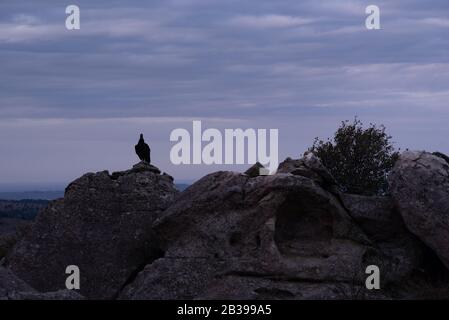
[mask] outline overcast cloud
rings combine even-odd
[[[321,1],[223,0],[95,1],[79,0],[70,2],[10,0],[0,2],[0,176],[3,183],[66,183],[88,171],[128,169],[136,160],[133,149],[140,132],[144,133],[151,147],[155,165],[175,176],[178,181],[195,179],[217,169],[244,169],[240,167],[172,166],[169,160],[171,130],[180,127],[191,128],[192,119],[202,120],[205,127],[228,128],[279,128],[280,159],[299,156],[310,146],[315,136],[326,137],[332,135],[340,121],[358,116],[363,122],[385,123],[397,147],[449,152],[449,108],[449,2],[445,0],[401,0],[393,1],[335,0]],[[81,8],[81,31],[65,30],[65,7],[74,3]],[[365,30],[365,7],[371,4],[380,6],[382,30]]]

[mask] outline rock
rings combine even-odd
[[[399,231],[407,233],[407,232],[400,216],[395,210],[393,201],[390,197],[384,196],[367,196],[341,193],[339,196],[345,206],[348,210],[351,216],[364,231],[371,235],[377,240],[387,240],[396,236]]]
[[[0,266],[0,300],[82,300],[85,298],[75,291],[67,290],[62,290],[54,292],[49,292],[43,293],[37,291],[22,280],[17,277],[12,271]]]
[[[174,180],[174,178],[170,175],[165,172],[161,175],[166,176],[172,183]]]
[[[264,167],[263,165],[258,162],[255,163],[257,164],[255,164],[246,171],[245,172],[244,174],[252,178],[256,177],[260,175],[260,169],[263,169]]]
[[[65,288],[66,267],[70,265],[79,266],[81,277],[81,288],[80,293],[88,298],[102,299],[115,297],[123,286],[144,266],[155,258],[150,249],[152,245],[149,238],[152,223],[174,200],[177,192],[169,175],[160,175],[160,170],[149,164],[140,163],[130,170],[109,175],[107,171],[96,173],[88,173],[71,183],[66,189],[64,199],[51,202],[49,206],[39,214],[30,232],[21,240],[7,257],[6,264],[12,271],[36,289],[43,292],[57,291]]]
[[[447,156],[447,155],[440,152],[433,152],[435,153],[431,153],[435,156],[439,157],[443,159],[449,164],[449,156]]]
[[[319,175],[320,167],[306,166],[306,162],[287,160],[283,164],[277,174],[253,179],[245,175],[231,172],[220,172],[208,175],[191,186],[153,223],[153,242],[163,254],[143,269],[138,275],[121,293],[120,299],[333,299],[355,297],[355,292],[362,292],[364,298],[388,298],[386,291],[379,292],[367,291],[364,285],[366,266],[372,264],[381,266],[383,274],[392,274],[382,285],[408,277],[414,256],[398,259],[384,252],[369,235],[358,226],[342,205],[338,197],[321,187],[319,183],[333,181],[330,177],[323,178]],[[310,177],[290,173],[300,167],[301,173],[314,170]]]
[[[145,161],[141,161],[141,162],[133,166],[132,170],[129,171],[136,172],[143,172],[148,171],[152,172],[156,174],[160,174],[161,172],[158,168]]]
[[[286,159],[276,174],[267,176],[222,171],[207,175],[179,194],[174,187],[172,177],[147,163],[139,163],[130,170],[109,175],[107,171],[87,174],[68,185],[64,198],[53,202],[39,214],[36,221],[3,260],[6,268],[0,267],[0,299],[13,299],[199,299],[413,299],[427,297],[449,298],[449,272],[440,260],[444,260],[448,251],[447,235],[448,164],[441,158],[425,153],[404,153],[390,176],[392,195],[367,197],[342,193],[333,178],[314,155],[309,153],[299,160]],[[81,292],[65,290],[66,268],[69,264],[80,267]],[[367,265],[377,265],[381,272],[381,290],[366,290]]]
[[[74,290],[69,290],[60,290],[59,291],[42,293],[34,291],[32,292],[16,292],[12,293],[9,297],[10,300],[85,300],[85,298]]]
[[[0,259],[4,257],[12,248],[27,228],[31,223],[30,221],[20,219],[6,218],[0,218]]]
[[[422,264],[426,249],[422,243],[408,231],[400,215],[396,209],[393,200],[387,196],[367,196],[348,194],[340,194],[339,196],[344,206],[360,228],[361,228],[389,260],[389,273],[383,275],[393,281],[405,276],[413,273],[417,267]]]
[[[277,173],[289,173],[295,175],[303,176],[309,178],[313,180],[322,186],[330,189],[337,190],[339,189],[335,187],[339,185],[327,169],[321,162],[321,160],[312,153],[306,152],[303,158],[295,160],[288,158],[280,164],[278,168]]]
[[[392,196],[401,215],[408,229],[430,247],[440,258],[447,268],[449,268],[449,164],[443,158],[424,152],[414,152],[408,151],[401,154],[389,178],[390,188]]]
[[[22,291],[27,292],[31,292],[36,291],[22,280],[17,277],[14,273],[9,270],[5,268],[0,266],[0,300],[6,300],[10,299],[10,296]]]

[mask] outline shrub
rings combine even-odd
[[[344,192],[365,195],[376,195],[385,194],[388,188],[387,177],[398,157],[398,152],[395,152],[391,142],[391,136],[387,135],[383,125],[379,126],[372,124],[364,130],[362,121],[355,118],[353,122],[344,121],[337,130],[332,140],[323,141],[316,138],[313,145],[309,150],[318,156],[341,186]]]

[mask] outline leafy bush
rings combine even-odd
[[[354,122],[344,121],[337,130],[332,140],[323,141],[316,138],[313,145],[309,150],[319,157],[323,163],[342,187],[344,192],[365,195],[374,195],[385,194],[388,188],[387,177],[398,157],[398,152],[395,152],[391,142],[391,136],[387,135],[383,124],[379,127],[371,123],[367,129],[363,129],[363,123],[355,117]]]

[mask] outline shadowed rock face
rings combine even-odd
[[[431,248],[440,258],[445,265],[449,268],[449,164],[441,157],[424,152],[404,152],[400,157],[393,170],[390,176],[391,192],[399,211],[403,218],[409,230],[416,235]]]
[[[22,280],[18,278],[10,271],[0,266],[0,300],[9,299],[10,295],[11,295],[17,292],[25,291],[28,292],[35,290]]]
[[[0,300],[80,300],[84,299],[81,295],[74,291],[66,290],[61,290],[56,292],[52,292],[42,293],[38,292],[10,271],[0,266]]]
[[[409,275],[420,268],[427,250],[420,240],[408,231],[400,215],[397,211],[391,198],[382,196],[366,196],[347,194],[339,194],[342,203],[356,223],[366,234],[380,251],[386,256],[390,257],[388,273],[383,273],[383,279],[394,282],[400,280],[405,275]]]
[[[17,241],[21,237],[22,233],[25,233],[29,226],[30,222],[26,220],[19,219],[5,218],[0,218],[0,259],[4,257],[12,248]]]
[[[131,170],[110,175],[107,171],[87,174],[76,180],[67,187],[64,199],[52,202],[38,217],[30,232],[18,244],[7,258],[7,266],[18,276],[36,289],[44,292],[65,289],[66,271],[67,265],[77,265],[81,272],[81,293],[90,298],[113,298],[127,281],[131,279],[138,270],[154,259],[150,250],[149,236],[152,223],[173,201],[177,192],[169,175],[160,175],[158,168],[141,162]]]

